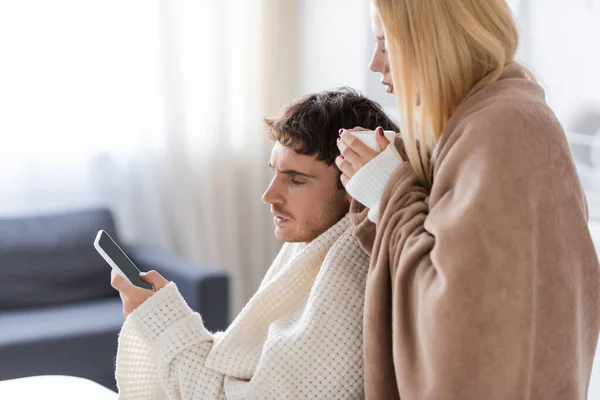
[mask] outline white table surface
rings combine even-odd
[[[34,400],[38,399],[49,400],[118,400],[118,394],[93,381],[82,378],[69,376],[49,375],[45,375],[0,381],[0,399],[5,400]]]

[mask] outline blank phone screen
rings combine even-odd
[[[154,289],[151,285],[141,280],[139,276],[140,271],[130,259],[112,239],[106,232],[102,232],[98,244],[103,250],[114,262],[124,274],[128,277],[132,284],[145,289]]]

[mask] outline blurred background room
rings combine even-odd
[[[178,283],[186,300],[206,318],[209,329],[223,330],[253,294],[281,244],[274,238],[272,216],[260,198],[272,175],[267,165],[272,144],[266,136],[263,118],[275,116],[282,106],[302,94],[349,85],[381,103],[393,115],[397,115],[394,101],[367,66],[375,44],[369,26],[368,0],[0,0],[0,380],[36,375],[64,374],[88,378],[114,389],[113,368],[117,334],[123,321],[120,299],[110,285],[110,270],[91,245],[99,228],[111,232],[142,270],[153,268]],[[548,101],[565,127],[589,202],[591,231],[600,250],[600,0],[510,0],[522,37],[517,58],[533,71],[546,90]],[[589,398],[600,398],[600,362],[598,358]]]

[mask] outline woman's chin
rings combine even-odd
[[[391,85],[386,85],[386,92],[390,94],[393,94],[394,92],[394,87]]]

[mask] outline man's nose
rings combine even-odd
[[[281,196],[278,192],[276,185],[275,179],[273,179],[264,193],[263,192],[262,201],[266,204],[275,204],[279,202],[281,202]]]

